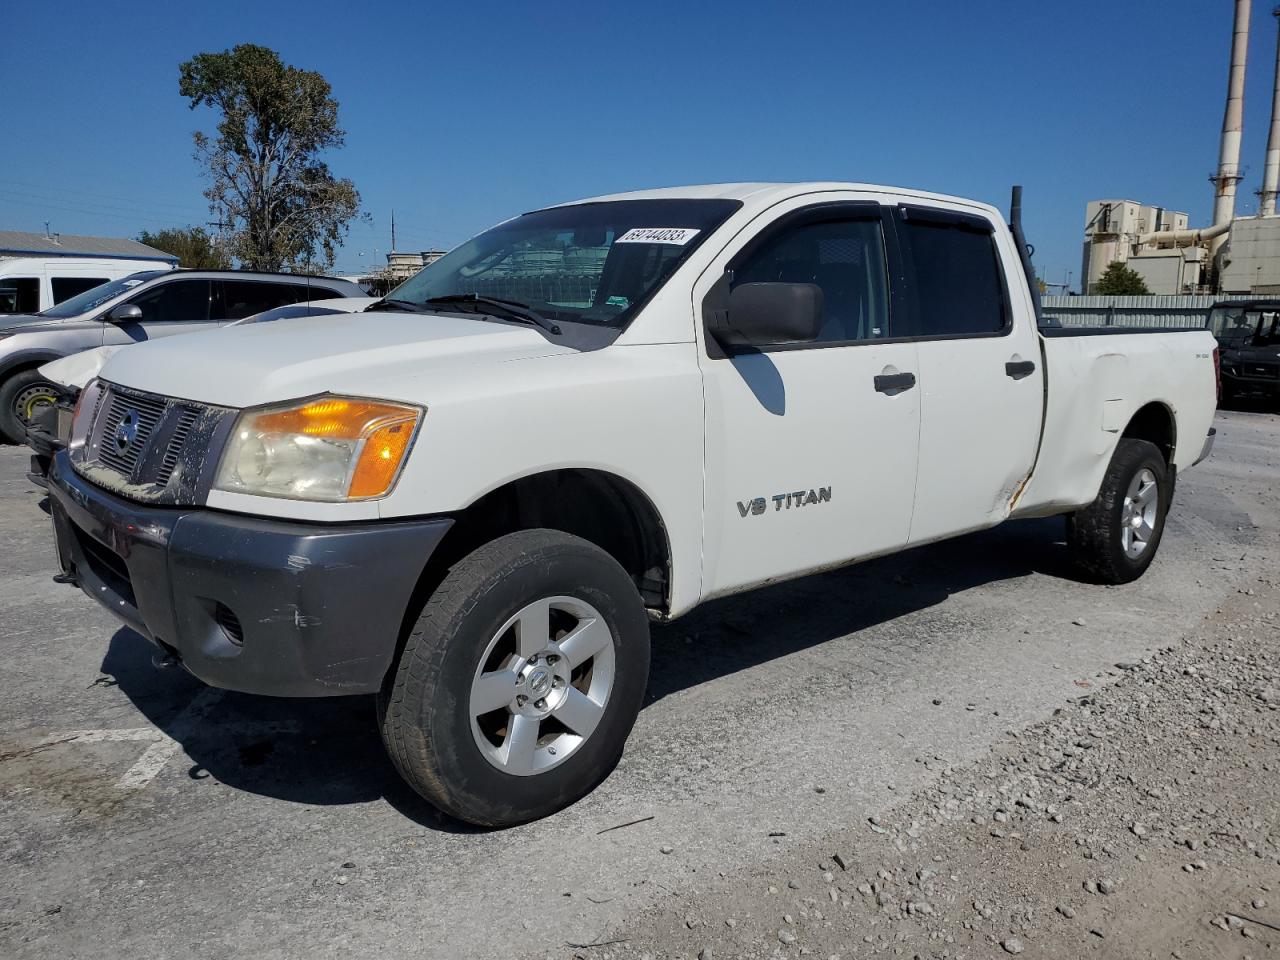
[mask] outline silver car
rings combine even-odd
[[[38,314],[7,316],[0,320],[0,436],[12,443],[22,442],[36,412],[57,400],[58,387],[42,378],[37,368],[54,359],[106,345],[129,343],[216,327],[283,305],[321,299],[364,296],[364,291],[352,282],[326,277],[234,271],[145,271],[97,286]]]

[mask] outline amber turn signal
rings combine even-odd
[[[414,419],[402,419],[378,427],[365,441],[354,470],[348,492],[348,498],[357,499],[381,496],[389,490],[395,478],[413,433]]]

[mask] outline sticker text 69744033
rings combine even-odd
[[[631,229],[616,239],[614,243],[637,243],[685,245],[701,231],[695,228],[676,228],[640,227]]]

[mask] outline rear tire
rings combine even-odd
[[[37,369],[29,369],[13,374],[0,385],[0,435],[10,443],[19,444],[25,443],[27,426],[31,422],[30,415],[40,406],[46,404],[56,404],[61,392],[61,388],[40,375]]]
[[[1067,541],[1075,562],[1087,574],[1101,583],[1116,584],[1131,582],[1141,576],[1152,562],[1159,546],[1172,493],[1171,476],[1161,451],[1149,441],[1120,439],[1104,478],[1098,497],[1092,504],[1067,517]]]
[[[386,749],[397,770],[415,791],[452,817],[487,827],[511,826],[555,813],[590,792],[615,767],[641,705],[648,678],[649,633],[647,613],[632,579],[612,557],[588,541],[553,530],[531,530],[510,534],[484,545],[454,565],[424,607],[377,699],[379,724]]]

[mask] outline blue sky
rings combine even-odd
[[[354,226],[336,265],[348,271],[385,259],[394,207],[401,249],[448,246],[513,213],[586,195],[683,183],[741,180],[848,179],[904,185],[975,197],[1006,207],[1010,183],[1026,184],[1028,233],[1046,278],[1078,277],[1085,201],[1120,196],[1189,211],[1194,225],[1209,221],[1233,9],[1230,0],[1090,0],[1086,2],[801,2],[489,3],[176,3],[145,14],[138,4],[76,2],[13,5],[6,13],[0,77],[11,132],[0,169],[0,228],[116,235],[210,220],[190,132],[214,126],[211,112],[189,110],[177,92],[177,64],[191,55],[249,41],[273,47],[294,65],[323,72],[339,101],[348,145],[328,158],[336,173],[353,178],[373,223]],[[1267,4],[1255,4],[1245,128],[1240,213],[1254,212],[1267,134],[1276,29]]]

